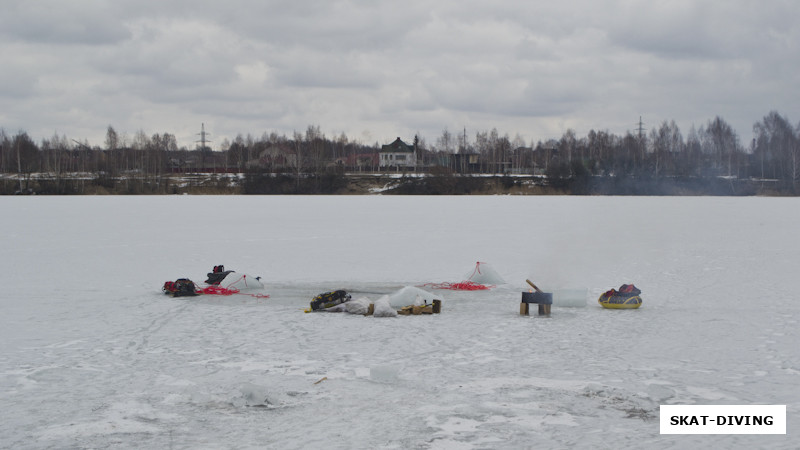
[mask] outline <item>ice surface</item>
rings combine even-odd
[[[553,306],[566,307],[582,307],[586,306],[587,302],[588,289],[584,288],[570,288],[568,289],[556,289],[552,290],[553,296]]]
[[[86,197],[0,197],[3,293],[0,297],[0,448],[237,448],[325,449],[632,448],[797,448],[800,365],[797,276],[800,271],[800,198],[491,197],[190,197]],[[341,288],[372,301],[410,286],[451,280],[477,261],[490,261],[507,283],[489,291],[445,291],[442,314],[378,318],[347,314],[303,314],[310,300],[319,293]],[[788,436],[659,435],[659,404],[787,404]],[[171,298],[159,292],[164,281],[187,277],[201,283],[212,265],[219,264],[262,277],[269,299],[247,296]],[[519,316],[520,293],[529,290],[525,278],[553,287],[586,286],[589,301],[583,309],[553,306],[551,317]],[[603,291],[631,282],[642,290],[643,307],[630,311],[604,310],[595,301]],[[620,219],[614,211],[636,212]]]

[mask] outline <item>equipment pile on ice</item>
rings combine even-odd
[[[196,296],[201,294],[214,295],[230,295],[239,294],[246,295],[258,298],[266,298],[270,297],[257,291],[263,291],[264,286],[259,277],[255,277],[230,270],[225,270],[224,265],[218,265],[213,268],[212,272],[208,273],[205,287],[198,287],[196,283],[187,278],[181,278],[175,281],[169,281],[165,282],[161,290],[166,294],[174,297],[191,296]]]
[[[343,290],[338,290],[322,293],[313,298],[305,312],[344,312],[352,314],[369,315],[377,317],[393,317],[399,315],[437,314],[441,312],[442,297],[413,286],[406,286],[393,293],[382,296],[373,302],[367,297],[352,298],[350,294]]]

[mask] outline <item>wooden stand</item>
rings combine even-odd
[[[552,294],[543,292],[537,288],[537,292],[522,292],[522,300],[520,306],[520,315],[529,315],[529,305],[532,303],[538,305],[538,316],[549,316],[551,312],[552,298]],[[528,283],[535,287],[532,283]]]

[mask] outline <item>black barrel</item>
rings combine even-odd
[[[552,305],[552,293],[540,292],[522,292],[522,303],[533,303],[545,305]]]

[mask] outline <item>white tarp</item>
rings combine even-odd
[[[484,262],[477,262],[475,268],[465,276],[465,279],[477,284],[488,285],[499,285],[506,284],[505,280],[500,275],[492,266],[491,264]]]
[[[388,296],[389,302],[392,307],[398,309],[408,306],[422,305],[426,304],[431,305],[434,299],[443,300],[443,297],[424,290],[414,286],[406,286]]]
[[[260,290],[264,289],[263,283],[256,277],[241,273],[231,272],[219,283],[219,286],[228,289],[236,289],[241,292],[245,291]]]

